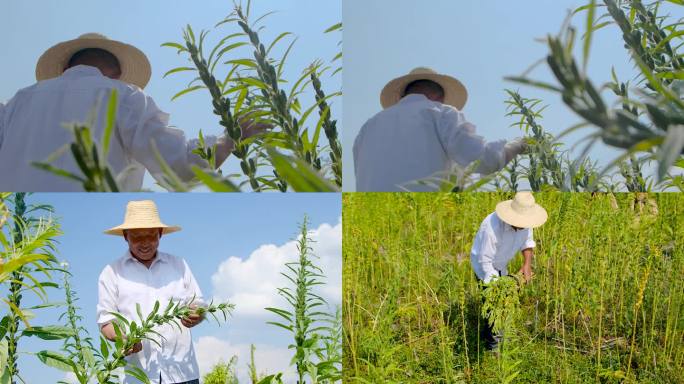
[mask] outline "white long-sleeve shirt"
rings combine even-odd
[[[81,65],[68,69],[59,77],[39,82],[21,90],[0,110],[0,191],[83,191],[80,183],[57,176],[33,166],[31,162],[43,162],[57,150],[74,141],[72,133],[63,127],[65,123],[86,123],[94,112],[99,120],[92,129],[94,138],[99,142],[104,130],[107,107],[112,88],[118,91],[118,107],[116,115],[116,126],[110,142],[109,164],[123,192],[141,190],[145,168],[157,179],[162,172],[150,145],[154,141],[162,157],[183,180],[192,178],[191,165],[206,166],[206,162],[191,152],[197,145],[197,139],[187,142],[182,130],[169,127],[169,116],[158,108],[151,97],[147,96],[139,87],[106,77],[95,67]],[[82,174],[68,149],[51,164],[77,175]],[[214,144],[216,137],[209,137],[209,146]]]
[[[189,303],[194,297],[197,304],[203,304],[202,293],[187,263],[181,258],[160,251],[149,268],[131,256],[129,251],[123,256],[105,267],[99,276],[98,287],[97,322],[100,327],[116,319],[110,312],[118,312],[128,320],[140,321],[136,308],[136,303],[140,304],[143,316],[147,316],[153,309],[156,300],[160,302],[160,312],[164,310],[169,301]],[[180,330],[174,325],[168,324],[154,329],[164,337],[155,337],[160,346],[148,340],[142,340],[142,350],[127,357],[128,362],[141,368],[153,382],[158,382],[160,375],[163,383],[178,383],[200,378],[197,360],[189,329],[181,325]],[[126,376],[124,384],[140,383],[136,378]]]
[[[537,245],[533,239],[533,231],[530,227],[515,231],[512,226],[502,221],[495,212],[488,215],[481,224],[473,243],[471,250],[471,263],[474,271],[478,278],[488,283],[495,277],[508,275],[507,265],[517,252],[529,248],[533,248]]]
[[[414,184],[416,180],[424,179],[441,172],[444,178],[444,173],[451,169],[454,163],[464,167],[476,160],[480,160],[480,171],[487,174],[505,167],[504,140],[488,142],[476,134],[474,125],[466,121],[464,114],[452,106],[432,101],[420,94],[412,94],[404,97],[396,104],[378,113],[364,124],[356,138],[353,149],[357,191],[429,191],[431,187]]]

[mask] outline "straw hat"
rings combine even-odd
[[[429,68],[423,67],[419,67],[414,69],[407,75],[402,76],[392,80],[383,88],[380,96],[381,106],[385,109],[397,103],[405,94],[406,87],[411,83],[418,80],[429,80],[438,84],[444,89],[445,95],[444,103],[455,107],[460,110],[465,106],[468,97],[466,88],[459,80],[447,75],[439,74],[435,71]]]
[[[500,219],[510,225],[521,228],[535,228],[540,226],[546,222],[548,215],[545,209],[536,203],[534,197],[531,192],[517,192],[513,199],[501,202],[496,205],[496,213]]]
[[[120,225],[107,230],[103,233],[107,234],[123,236],[123,231],[129,229],[156,228],[163,228],[163,234],[167,234],[179,231],[182,229],[178,226],[169,226],[161,222],[156,205],[152,200],[143,200],[141,201],[130,201],[127,205],[125,216],[124,223]]]
[[[113,54],[119,61],[122,73],[120,80],[144,88],[150,80],[151,74],[151,65],[145,54],[134,46],[110,39],[103,35],[95,33],[87,33],[75,39],[60,43],[48,49],[39,59],[36,68],[36,79],[39,81],[57,77],[61,75],[73,55],[81,50],[89,48],[97,48],[105,50]]]

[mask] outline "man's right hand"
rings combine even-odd
[[[518,155],[522,153],[526,150],[528,146],[525,138],[517,138],[511,141],[510,141],[504,145],[505,160],[507,164],[509,162]]]
[[[142,343],[140,342],[138,342],[134,344],[133,347],[125,352],[125,356],[128,356],[132,354],[140,352],[142,349]]]

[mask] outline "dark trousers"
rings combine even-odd
[[[490,323],[488,319],[481,315],[481,322],[484,326],[481,329],[481,337],[483,341],[484,339],[486,350],[492,350],[497,348],[498,344],[501,339],[501,335],[495,335],[493,331],[493,327]],[[501,276],[501,271],[498,271],[499,276]],[[481,301],[484,303],[484,296]],[[483,281],[478,278],[478,281]]]

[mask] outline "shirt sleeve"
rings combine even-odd
[[[493,262],[496,249],[496,242],[492,233],[483,225],[478,232],[475,239],[472,251],[476,257],[474,258],[481,268],[484,274],[483,281],[488,284],[493,278],[500,276],[498,272],[493,266]]]
[[[530,248],[534,248],[536,247],[536,243],[533,239],[533,229],[529,228],[528,230],[527,228],[528,233],[527,237],[520,250],[521,251]]]
[[[169,126],[169,115],[159,109],[151,97],[147,96],[141,90],[137,89],[121,100],[120,119],[120,124],[116,124],[120,130],[123,143],[125,148],[133,158],[145,166],[152,176],[159,180],[164,176],[154,151],[153,143],[164,160],[181,179],[186,181],[191,179],[195,176],[191,169],[192,165],[207,167],[208,163],[197,155],[191,152],[198,146],[198,139],[187,141],[183,131]],[[205,136],[205,141],[208,146],[213,145],[218,139],[214,136]]]
[[[199,306],[206,306],[206,301],[204,300],[202,292],[191,270],[185,260],[183,260],[184,272],[184,276],[183,278],[184,282],[184,286],[188,292],[189,298],[194,298],[193,302]]]
[[[115,316],[111,315],[111,312],[118,312],[118,309],[116,305],[118,294],[116,287],[115,275],[111,266],[107,266],[100,275],[98,281],[98,293],[97,314],[96,313],[97,323],[100,328],[106,324],[114,320]]]
[[[442,116],[438,125],[438,133],[448,157],[457,163],[462,166],[466,166],[475,161],[480,161],[477,171],[484,174],[492,173],[501,169],[505,166],[505,155],[504,150],[505,140],[501,140],[490,142],[486,142],[483,137],[476,134],[476,127],[465,119],[464,114],[453,107],[445,106]]]

